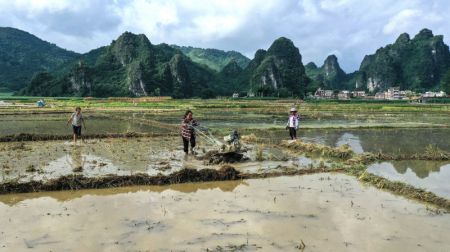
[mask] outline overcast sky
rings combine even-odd
[[[0,26],[8,26],[24,30],[61,47],[82,53],[109,43],[125,31],[146,34],[153,44],[164,43],[228,50],[236,50],[252,58],[256,50],[260,48],[267,49],[275,38],[282,36],[290,38],[300,50],[304,64],[313,61],[320,66],[328,54],[335,54],[344,70],[348,72],[356,70],[365,55],[374,53],[377,48],[393,42],[403,32],[408,32],[412,37],[424,27],[430,28],[436,34],[443,34],[446,43],[450,45],[450,2],[445,0],[246,0],[82,0],[0,0]]]

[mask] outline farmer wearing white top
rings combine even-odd
[[[286,127],[286,129],[289,129],[289,134],[292,140],[295,140],[296,138],[296,130],[298,129],[299,125],[299,117],[295,108],[291,108],[290,111],[290,113]]]
[[[83,128],[86,129],[85,122],[82,114],[81,113],[81,109],[82,108],[78,107],[74,110],[76,111],[72,114],[67,122],[67,126],[70,122],[72,123],[73,133],[73,139],[75,144],[76,142],[78,137],[81,137],[81,129],[83,124]]]

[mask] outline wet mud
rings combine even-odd
[[[19,193],[45,191],[74,190],[101,188],[119,187],[135,185],[156,185],[175,184],[191,182],[216,181],[233,180],[240,179],[239,172],[230,166],[225,166],[217,170],[213,169],[203,169],[199,170],[193,169],[183,169],[168,175],[161,175],[151,176],[147,174],[139,174],[119,176],[117,175],[110,175],[99,177],[86,177],[82,175],[72,175],[64,176],[46,181],[32,181],[21,183],[11,181],[0,184],[0,194],[13,193]]]
[[[216,150],[214,151],[210,151],[201,156],[198,156],[197,159],[202,160],[203,160],[205,164],[209,165],[213,165],[231,163],[236,163],[246,161],[250,159],[248,157],[244,157],[244,153],[234,152],[220,152]]]
[[[0,249],[11,251],[35,250],[42,251],[170,251],[298,251],[303,248],[307,251],[448,251],[450,247],[447,235],[450,231],[450,219],[448,214],[441,213],[421,204],[361,184],[352,176],[325,173],[312,175],[220,182],[198,183],[164,186],[147,186],[45,193],[0,195],[0,223],[2,230],[0,237]]]

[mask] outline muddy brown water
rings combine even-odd
[[[143,137],[136,138],[89,139],[85,143],[79,142],[75,145],[70,141],[46,141],[12,142],[0,143],[0,182],[4,182],[14,180],[18,182],[37,181],[44,181],[72,174],[78,174],[87,177],[96,177],[110,174],[119,175],[130,175],[138,173],[144,173],[152,176],[158,174],[167,175],[186,168],[202,169],[206,168],[219,169],[222,164],[212,165],[191,155],[187,156],[183,153],[180,137]],[[324,160],[319,157],[309,157],[301,156],[268,146],[262,146],[264,160],[256,161],[256,147],[250,144],[244,145],[247,150],[244,154],[250,159],[244,163],[232,164],[239,171],[245,173],[263,173],[288,171],[318,167],[322,163],[329,164]],[[213,147],[199,138],[198,147],[199,156]]]
[[[409,160],[400,161],[382,162],[373,164],[368,167],[367,171],[374,174],[387,178],[394,181],[400,181],[435,193],[440,196],[450,199],[450,161],[443,161]]]
[[[316,174],[312,175],[225,182],[187,184],[172,186],[154,186],[99,190],[54,192],[0,196],[0,250],[13,251],[37,250],[42,251],[205,251],[243,250],[248,251],[297,251],[304,243],[306,251],[449,251],[450,215],[438,214],[415,202],[359,184],[353,177],[340,174]]]
[[[80,141],[75,145],[70,141],[53,141],[13,143],[0,143],[0,165],[0,172],[4,180],[19,179],[19,182],[33,180],[44,180],[58,177],[74,173],[81,174],[88,177],[94,177],[108,174],[125,175],[141,172],[155,175],[159,173],[168,174],[183,168],[184,164],[184,154],[180,148],[179,143],[172,138],[119,138],[115,139],[100,139],[88,140],[84,143]],[[195,161],[191,159],[187,161]]]

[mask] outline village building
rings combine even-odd
[[[428,91],[429,92],[425,92],[422,96],[422,97],[427,98],[439,98],[446,97],[446,93],[442,91],[438,92],[434,92]]]
[[[352,97],[357,98],[365,98],[366,96],[366,92],[364,91],[352,91]]]
[[[385,96],[385,92],[377,92],[374,97],[374,99],[378,100],[382,100],[386,99]]]
[[[400,93],[400,87],[390,87],[392,88],[388,88],[388,89],[385,93],[385,99],[391,100],[395,100],[402,99],[402,97]]]
[[[349,100],[351,97],[351,95],[350,91],[344,90],[342,92],[341,90],[338,94],[338,99],[341,100]]]
[[[251,91],[249,91],[248,93],[247,91],[247,96],[250,97],[255,97],[255,93]]]
[[[334,93],[333,90],[323,90],[320,88],[315,92],[314,97],[320,99],[332,99],[334,97]]]

